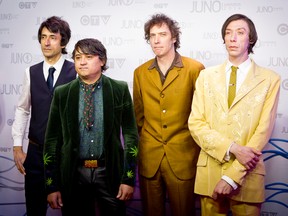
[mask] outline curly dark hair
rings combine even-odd
[[[164,23],[168,26],[173,38],[177,39],[176,40],[176,42],[174,44],[175,50],[179,48],[180,48],[180,35],[181,33],[180,28],[177,21],[173,20],[169,17],[164,14],[156,14],[152,16],[151,19],[146,22],[144,26],[145,38],[145,39],[149,44],[150,34],[150,30],[153,26],[157,25],[161,26]]]

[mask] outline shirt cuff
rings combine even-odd
[[[230,185],[231,185],[234,190],[235,190],[239,187],[238,186],[230,177],[224,175],[224,176],[221,177],[221,179],[222,179],[228,183]]]
[[[224,158],[224,159],[227,163],[230,159],[230,150],[231,146],[235,143],[233,142],[232,142],[229,147]]]
[[[14,139],[14,143],[13,146],[22,146],[22,139]]]
[[[21,144],[15,143],[13,146],[13,147],[22,146]]]

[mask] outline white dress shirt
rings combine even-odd
[[[23,84],[22,89],[22,90],[15,113],[15,119],[12,126],[12,137],[14,142],[14,146],[22,146],[23,144],[23,140],[28,122],[30,118],[31,104],[30,80],[30,67],[28,67],[25,71]],[[50,64],[45,61],[44,60],[43,69],[43,73],[45,80],[47,80],[49,72],[48,71],[49,67],[53,66],[55,68],[53,86],[54,86],[60,74],[60,72],[64,63],[65,59],[63,55],[61,55],[60,59],[53,65],[48,65]]]
[[[237,93],[237,92],[244,81],[248,73],[251,66],[251,60],[249,57],[248,59],[239,65],[237,70],[236,87],[236,95]],[[228,93],[229,85],[231,70],[231,66],[233,66],[233,64],[228,60],[225,68],[226,78],[227,93]]]

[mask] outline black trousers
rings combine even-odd
[[[43,147],[41,146],[29,143],[28,147],[27,154],[24,164],[25,172],[26,172],[25,179],[25,192],[26,204],[27,216],[45,216],[47,209],[47,197],[45,191],[44,169],[43,158]]]
[[[106,183],[106,171],[105,167],[91,168],[79,167],[78,171],[80,177],[78,182],[75,186],[73,193],[73,197],[69,203],[65,203],[65,200],[63,200],[62,215],[65,216],[77,215],[90,216],[94,216],[99,214],[102,216],[126,216],[126,211],[125,202],[120,200],[116,198],[116,195],[112,195],[108,190]]]

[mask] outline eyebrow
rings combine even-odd
[[[167,31],[164,31],[160,32],[150,32],[150,34],[158,34],[169,33]]]
[[[247,31],[248,30],[244,27],[240,27],[235,30],[243,30]],[[228,30],[232,31],[230,30],[234,30],[230,28],[226,28],[226,32]]]
[[[43,36],[56,36],[58,35],[54,33],[48,34],[43,33],[43,34],[40,35]]]
[[[80,55],[86,55],[82,52],[76,51],[75,54],[75,56]]]

